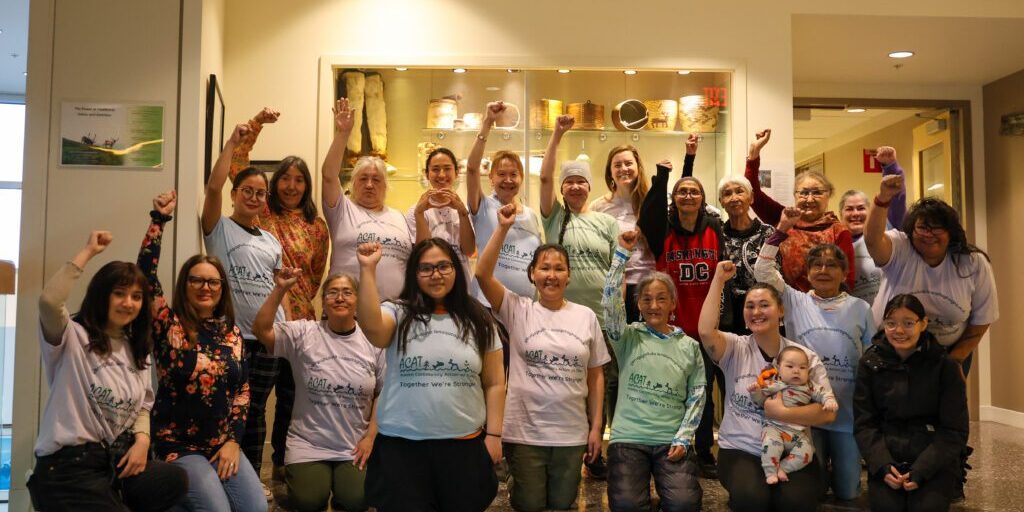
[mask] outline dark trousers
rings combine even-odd
[[[814,459],[801,470],[788,474],[789,481],[770,485],[766,483],[760,457],[739,450],[719,449],[718,472],[720,482],[729,494],[729,508],[735,512],[756,512],[783,511],[790,512],[813,511],[817,509],[821,491],[820,464]]]
[[[703,458],[707,458],[711,456],[714,443],[713,429],[715,410],[715,402],[722,403],[724,390],[724,375],[719,367],[710,359],[702,343],[700,348],[704,366],[704,370],[707,384],[707,397],[698,427],[695,433],[695,448],[697,455]],[[717,393],[711,391],[713,382],[717,382]]]
[[[41,512],[130,512],[162,512],[172,507],[186,495],[188,488],[188,478],[184,469],[162,461],[149,460],[144,471],[138,475],[124,479],[118,479],[116,464],[123,455],[124,451],[114,452],[98,443],[89,443],[82,445],[66,447],[50,455],[37,458],[35,469],[27,485],[35,509]]]
[[[278,372],[275,387],[276,400],[275,409],[275,415],[271,437],[271,445],[273,452],[271,456],[272,461],[275,466],[284,466],[287,434],[290,426],[295,396],[295,384],[289,360],[278,358]]]
[[[378,434],[368,462],[365,486],[367,503],[381,512],[482,512],[490,505],[496,495],[498,483],[492,460],[484,444],[484,434],[471,439],[410,440]]]
[[[931,479],[919,484],[919,488],[913,491],[895,490],[891,488],[880,479],[870,478],[868,484],[868,493],[871,510],[878,512],[899,512],[903,511],[914,512],[941,512],[949,509],[951,497],[951,491],[955,489],[955,485],[958,478],[952,471],[941,471]]]
[[[278,359],[268,354],[262,344],[255,340],[245,339],[245,346],[248,370],[248,379],[250,395],[250,403],[247,415],[245,434],[240,446],[259,476],[263,458],[263,449],[266,438],[266,403],[276,381],[279,367]]]
[[[668,461],[669,445],[644,445],[625,443],[613,443],[608,446],[608,501],[611,512],[651,512],[650,480],[653,476],[660,503],[659,509],[663,512],[685,512],[702,510],[702,490],[699,483],[696,456],[691,450],[679,461]]]

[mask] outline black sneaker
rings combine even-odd
[[[698,462],[702,478],[714,480],[718,479],[717,464],[715,457],[710,453],[698,455]]]
[[[595,461],[590,463],[584,462],[584,475],[588,478],[599,480],[606,480],[608,471],[606,463],[601,454],[599,454]]]

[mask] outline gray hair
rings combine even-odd
[[[674,305],[678,303],[678,293],[673,280],[668,274],[656,271],[650,272],[643,276],[636,285],[635,298],[638,302],[641,295],[645,289],[655,282],[660,282],[666,286],[670,293]]]
[[[722,178],[718,185],[718,197],[721,198],[723,190],[728,186],[733,185],[739,185],[749,194],[753,194],[752,185],[746,177],[741,175],[730,175]]]
[[[353,179],[366,169],[369,168],[376,170],[380,175],[382,179],[386,181],[387,176],[386,165],[382,159],[376,156],[361,156],[356,162],[353,168],[352,175]]]
[[[863,199],[866,204],[868,199],[865,193],[859,190],[854,189],[850,189],[843,194],[840,199],[838,205],[840,212],[842,211],[845,206],[847,200],[853,197],[859,197]]]

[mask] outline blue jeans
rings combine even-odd
[[[831,486],[834,496],[840,500],[850,501],[858,498],[861,493],[860,478],[861,468],[859,451],[853,434],[822,429],[812,428],[813,441],[815,446],[817,459],[822,469],[821,473],[825,484]],[[828,474],[827,465],[830,459],[832,472]]]
[[[189,486],[187,496],[183,503],[175,508],[174,512],[267,512],[268,505],[258,476],[244,453],[240,453],[238,473],[225,481],[221,481],[217,474],[216,468],[206,457],[197,454],[182,456],[171,463],[182,468],[188,473]]]

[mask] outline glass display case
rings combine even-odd
[[[610,149],[628,143],[638,148],[648,179],[654,174],[657,161],[672,160],[676,178],[681,167],[688,133],[698,132],[701,140],[694,172],[708,190],[715,190],[718,180],[728,172],[730,73],[668,70],[592,70],[453,68],[335,68],[335,97],[364,98],[359,141],[349,146],[360,148],[360,153],[382,155],[390,167],[388,205],[405,212],[427,188],[423,173],[423,157],[433,146],[445,146],[464,160],[474,143],[487,102],[502,100],[516,108],[490,132],[485,156],[504,149],[520,154],[527,169],[523,201],[537,208],[540,164],[550,136],[553,119],[563,113],[575,115],[576,124],[559,145],[558,160],[588,159],[594,176],[591,201],[608,192],[603,173]],[[489,193],[489,183],[484,179],[484,189]],[[716,202],[711,192],[709,202]]]

